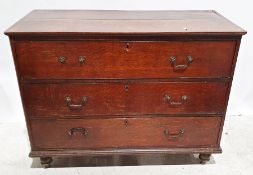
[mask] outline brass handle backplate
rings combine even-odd
[[[72,100],[68,95],[66,98],[65,96],[65,100],[67,107],[71,110],[80,110],[84,107],[88,100],[88,97],[84,96],[83,96],[81,101],[80,104],[74,104],[73,105]]]
[[[65,64],[66,60],[65,57],[62,56],[58,58],[58,62],[62,64]]]
[[[82,56],[80,56],[78,60],[79,64],[81,65],[85,63],[86,61],[86,57]],[[58,62],[62,64],[65,64],[66,62],[66,58],[62,56],[61,55],[58,59]]]
[[[179,133],[174,134],[170,133],[169,129],[165,129],[164,132],[165,137],[170,140],[173,140],[183,136],[185,132],[185,129],[181,129],[177,132]]]
[[[186,60],[186,64],[177,64],[177,60],[176,57],[172,56],[171,56],[169,60],[171,64],[171,65],[173,68],[174,72],[182,72],[186,70],[190,65],[193,61],[193,58],[191,56],[187,56]]]
[[[179,102],[173,100],[171,96],[167,95],[165,95],[164,98],[166,102],[169,102],[167,103],[171,106],[173,106],[177,107],[182,105],[186,103],[188,99],[189,98],[185,95],[181,96],[181,101],[177,101]]]
[[[88,134],[88,130],[84,128],[80,127],[76,127],[78,128],[71,128],[68,133],[70,137],[71,136],[72,137],[75,133],[79,133],[86,138],[87,138]]]
[[[86,60],[86,57],[82,56],[81,57],[80,55],[79,60],[80,65],[84,64]]]

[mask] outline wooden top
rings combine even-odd
[[[247,32],[231,22],[216,12],[214,11],[138,11],[97,11],[89,10],[91,11],[81,10],[34,10],[11,27],[4,33],[11,36],[14,35],[64,35],[80,35],[107,34],[111,35],[118,34],[123,35],[127,34],[134,35],[157,35],[155,34],[164,35],[242,35]]]

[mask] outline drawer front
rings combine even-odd
[[[64,42],[16,42],[15,47],[18,64],[22,79],[99,79],[114,78],[118,79],[133,78],[163,78],[186,77],[225,77],[230,76],[231,68],[236,41],[215,41],[169,42],[78,42],[72,41],[68,42]]]
[[[151,114],[188,114],[199,113],[215,114],[224,112],[225,106],[228,83],[215,82],[203,83],[198,83],[194,82],[190,83],[171,83],[165,82],[155,83],[148,82],[144,83],[140,83],[126,84],[117,83],[81,84],[26,84],[22,86],[25,106],[30,117],[42,116],[46,117],[53,116],[79,116],[102,115],[128,115]]]
[[[124,119],[120,118],[114,119],[80,119],[58,120],[31,120],[31,132],[34,148],[40,149],[47,148],[55,149],[66,148],[88,148],[92,149],[99,148],[127,148],[158,147],[213,147],[217,146],[221,117],[182,117],[178,118],[174,117],[170,118],[164,118],[134,118]]]

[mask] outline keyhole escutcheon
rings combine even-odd
[[[125,119],[124,122],[125,128],[127,128],[129,124],[127,119]]]
[[[125,85],[124,88],[125,91],[127,92],[129,89],[129,85]]]
[[[130,51],[130,44],[127,42],[125,45],[125,51],[128,52]]]

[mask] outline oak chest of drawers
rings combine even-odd
[[[221,152],[220,144],[221,136],[236,60],[241,38],[246,32],[214,11],[82,11],[48,11],[38,10],[32,12],[6,31],[10,39],[28,130],[31,146],[30,157],[40,157],[42,165],[49,166],[53,157],[62,156],[106,155],[115,154],[151,154],[160,153],[164,154],[199,153],[202,164],[208,161],[211,154]]]

